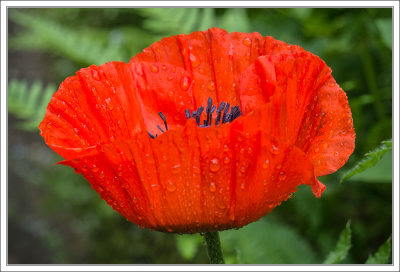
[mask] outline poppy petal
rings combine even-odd
[[[283,42],[275,40],[271,37],[265,38],[258,33],[242,33],[238,32],[228,33],[224,30],[216,28],[212,28],[207,31],[200,31],[194,32],[188,35],[183,34],[162,39],[162,40],[153,44],[131,59],[130,62],[152,62],[169,63],[183,68],[189,72],[194,81],[193,91],[195,106],[198,107],[207,104],[207,99],[210,97],[219,103],[222,101],[228,102],[232,105],[237,105],[239,102],[238,96],[239,88],[238,84],[241,73],[256,60],[259,56],[269,54],[286,52],[290,52],[296,48],[296,50],[304,50],[296,46],[290,46]]]
[[[240,227],[259,219],[283,201],[287,200],[300,184],[312,185],[314,193],[319,196],[325,187],[315,180],[313,165],[302,151],[295,146],[277,147],[270,141],[267,130],[259,122],[260,116],[265,118],[266,112],[260,112],[235,120],[232,124],[203,128],[197,126],[193,119],[187,121],[186,126],[181,126],[152,140],[145,134],[137,134],[129,141],[118,141],[108,144],[102,145],[96,154],[64,162],[62,163],[73,167],[83,174],[102,197],[115,209],[129,220],[141,226],[162,231],[170,231],[188,233],[228,229],[234,227]]]
[[[307,154],[314,166],[316,176],[321,176],[334,172],[344,164],[354,149],[354,141],[355,137],[350,110],[345,92],[336,83],[331,75],[331,69],[320,59],[311,53],[300,51],[289,54],[277,54],[259,57],[242,75],[240,86],[240,95],[241,107],[244,114],[260,109],[266,105],[264,110],[269,112],[269,118],[261,119],[265,126],[269,127],[269,132],[274,141],[285,141],[286,145],[294,144]]]
[[[41,135],[45,138],[46,143],[64,157],[68,159],[83,155],[85,149],[93,149],[95,145],[109,143],[119,139],[128,139],[140,131],[148,131],[154,135],[160,132],[157,125],[163,124],[163,120],[159,117],[159,112],[163,112],[167,119],[170,128],[180,124],[184,124],[186,119],[183,113],[185,109],[193,109],[191,80],[189,76],[183,69],[169,64],[139,63],[128,64],[120,62],[112,62],[99,66],[91,66],[81,70],[74,76],[67,78],[61,85],[59,89],[54,95],[48,106],[44,120],[40,124]]]

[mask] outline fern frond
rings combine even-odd
[[[10,14],[10,18],[17,23],[27,28],[27,32],[18,35],[10,40],[12,48],[19,48],[32,49],[31,44],[35,48],[39,48],[56,52],[67,57],[76,62],[88,65],[93,64],[101,64],[113,60],[127,60],[129,56],[121,49],[121,45],[114,44],[108,41],[108,36],[106,32],[92,29],[78,29],[80,30],[71,29],[47,18],[43,17],[35,16],[19,11],[13,10]]]
[[[218,26],[228,31],[229,32],[250,32],[251,27],[250,26],[250,21],[248,17],[247,12],[245,9],[239,8],[230,8],[232,9],[227,9],[221,18],[219,19]]]
[[[45,89],[40,81],[35,81],[29,88],[27,82],[14,79],[8,83],[8,112],[25,121],[18,123],[18,128],[33,131],[38,129],[39,124],[43,118],[48,104],[56,88],[54,84],[49,84]]]
[[[369,257],[366,262],[366,264],[387,264],[389,260],[391,251],[392,251],[392,242],[391,244],[392,237],[389,237],[386,241],[378,250],[373,256],[371,254]]]
[[[335,250],[330,253],[324,263],[325,264],[337,264],[344,260],[348,253],[351,247],[351,234],[350,221],[347,223],[345,228],[341,233],[335,249]]]
[[[209,8],[141,8],[135,10],[137,13],[145,18],[143,25],[145,29],[164,36],[175,35],[184,33],[187,34],[197,30],[205,30],[213,26],[215,16],[214,14],[214,10]]]
[[[383,157],[386,152],[392,150],[392,140],[390,139],[391,140],[382,141],[381,145],[375,149],[365,154],[363,159],[359,162],[352,168],[344,173],[340,181],[341,182],[359,173],[360,173],[373,166]]]

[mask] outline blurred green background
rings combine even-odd
[[[347,93],[352,110],[356,132],[356,150],[344,167],[334,174],[320,178],[328,187],[320,199],[316,199],[308,186],[300,186],[294,196],[259,221],[241,229],[221,232],[222,246],[228,263],[279,263],[283,264],[310,263],[364,263],[392,235],[392,160],[390,150],[374,167],[343,182],[338,182],[344,173],[362,159],[364,154],[392,136],[392,10],[387,8],[367,9],[350,8],[226,9],[186,9],[150,8],[144,9],[118,8],[102,9],[98,8],[78,9],[73,8],[37,9],[8,9],[8,76],[9,82],[8,107],[8,264],[86,264],[90,263],[113,264],[208,263],[206,252],[200,235],[185,235],[165,234],[140,228],[128,222],[108,206],[89,185],[87,181],[70,168],[53,164],[63,159],[46,146],[38,131],[37,126],[52,95],[62,81],[82,67],[114,60],[128,61],[131,57],[162,37],[205,29],[215,26],[231,31],[258,32],[292,44],[296,44],[318,55],[332,68],[335,79]],[[390,240],[386,245],[390,253]]]

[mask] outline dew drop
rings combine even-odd
[[[183,77],[182,77],[180,82],[180,86],[183,91],[186,91],[189,87],[189,78],[185,76]]]
[[[219,162],[217,158],[215,158],[211,160],[210,165],[210,169],[212,172],[216,172],[220,169],[220,165]]]
[[[229,157],[225,157],[224,160],[224,164],[229,164],[230,160],[230,158]]]
[[[211,182],[209,186],[210,193],[211,192],[215,192],[216,190],[216,186],[214,182]]]
[[[210,81],[209,83],[208,81],[207,87],[210,91],[214,91],[215,89],[215,85],[214,81]]]
[[[157,73],[159,70],[158,66],[155,65],[151,65],[150,68],[151,71],[155,73]]]
[[[152,190],[157,191],[159,190],[159,185],[157,184],[152,184],[151,186]]]
[[[195,55],[194,54],[190,54],[189,56],[190,62],[191,60],[192,67],[196,67],[200,64],[197,59]]]
[[[98,172],[99,170],[99,169],[94,163],[92,166],[92,171],[94,172]]]
[[[243,182],[240,186],[241,189],[243,190],[245,188],[245,184]]]
[[[319,148],[317,147],[314,151],[315,153],[319,152]]]
[[[180,170],[181,165],[179,164],[177,164],[172,167],[172,172],[174,173],[178,173]]]
[[[265,169],[269,167],[269,161],[267,158],[263,164],[263,168]]]
[[[250,38],[247,38],[243,39],[243,44],[248,47],[252,46],[251,45],[251,39]]]
[[[283,166],[280,164],[279,164],[275,167],[278,169],[279,169]]]
[[[164,65],[162,65],[162,70],[165,71],[167,70],[167,67]]]
[[[281,181],[285,180],[286,178],[286,173],[284,172],[280,172],[279,179]]]
[[[200,170],[197,166],[193,166],[193,172],[197,174],[200,174],[201,171]]]
[[[167,184],[167,190],[171,192],[174,192],[176,189],[176,187],[174,183],[170,180],[169,180]]]
[[[243,166],[240,168],[240,172],[245,173],[247,169],[245,166]]]
[[[271,146],[271,150],[270,148],[271,153],[276,154],[280,153],[279,152],[279,148],[273,144]]]
[[[92,76],[95,80],[99,80],[99,78],[100,80],[99,75],[97,70],[92,70]]]
[[[100,180],[101,179],[104,178],[105,175],[103,171],[102,170],[100,174],[99,175]]]

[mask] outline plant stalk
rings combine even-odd
[[[204,240],[206,244],[207,248],[207,251],[209,258],[211,264],[225,264],[224,256],[222,250],[220,242],[219,233],[217,232],[206,232],[204,235]]]

